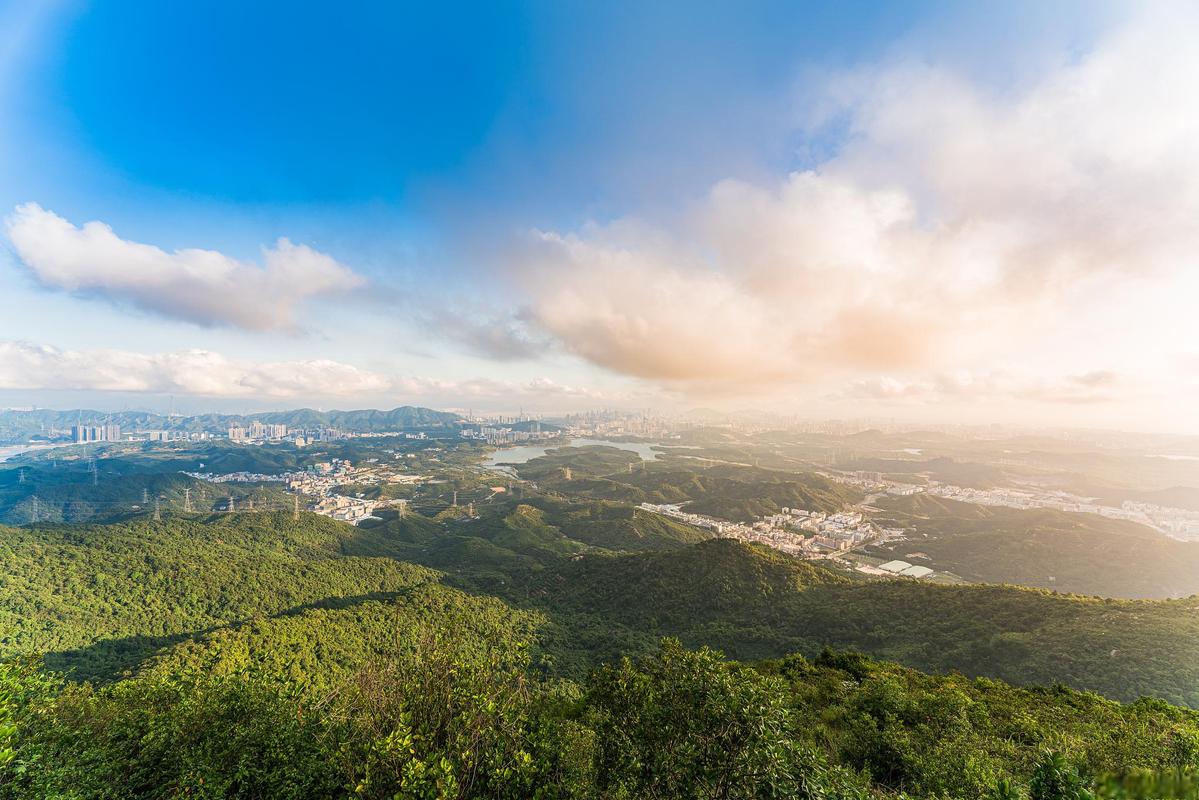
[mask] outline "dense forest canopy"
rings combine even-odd
[[[110,454],[97,490],[133,507],[141,497],[171,498],[158,521],[146,507],[94,513],[26,521],[15,511],[0,540],[0,798],[202,797],[885,798],[1054,798],[1190,796],[1199,755],[1199,597],[1162,601],[1103,599],[1014,586],[870,579],[831,562],[805,561],[636,507],[631,501],[676,502],[719,516],[752,518],[791,503],[835,510],[861,501],[862,494],[816,474],[663,454],[650,462],[609,446],[556,449],[519,467],[521,482],[478,470],[475,445],[388,440],[305,455],[285,447],[173,446]],[[208,484],[178,471],[204,462],[287,470],[352,452],[355,458],[385,459],[436,480],[415,486],[343,486],[340,491],[406,500],[356,527],[309,513],[180,511],[179,491],[258,492],[266,508],[271,486]],[[0,472],[0,498],[16,510],[32,496],[87,502],[86,469],[36,456]],[[1021,520],[1020,513],[898,497],[880,504],[898,526],[942,518],[947,540]]]

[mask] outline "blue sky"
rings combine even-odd
[[[995,338],[967,352],[926,356],[922,344],[865,354],[858,338],[906,341],[926,326],[916,297],[880,304],[866,296],[878,278],[858,246],[897,222],[856,211],[896,201],[910,233],[1012,225],[1010,212],[980,202],[998,192],[992,173],[952,187],[906,129],[969,142],[981,107],[1012,134],[978,146],[1022,152],[1039,135],[1017,125],[1027,110],[1082,125],[1056,86],[1090,86],[1141,27],[1191,30],[1180,8],[1087,3],[584,3],[398,4],[71,2],[38,4],[0,2],[0,205],[10,235],[0,259],[0,396],[16,403],[154,404],[173,394],[196,406],[385,405],[399,402],[545,410],[601,405],[683,407],[695,403],[847,411],[959,415],[981,385],[993,407],[1021,394],[1031,404],[1015,417],[1053,416],[1055,392],[1118,421],[1134,407],[1107,397],[1123,364],[1078,356],[1092,321],[1048,333],[1063,345],[1052,359],[996,351]],[[805,228],[763,228],[775,217],[794,223],[828,213],[821,230],[851,226],[835,252]],[[672,308],[676,299],[731,333],[712,342]],[[1004,300],[1015,316],[1057,300],[1024,288]],[[938,286],[996,268],[989,256],[950,266]],[[1074,258],[1078,234],[1057,229],[1052,265]],[[742,330],[745,318],[787,319],[812,309],[811,330],[786,321]],[[958,294],[961,325],[979,326],[978,301]],[[1128,170],[1080,176],[1114,191]],[[741,369],[762,350],[780,353],[769,366]],[[866,204],[829,206],[844,188]],[[1053,163],[1084,164],[1092,154],[1068,152]],[[745,244],[783,236],[771,254]],[[1098,403],[1074,391],[1085,384],[1103,389]],[[81,231],[93,220],[111,229],[108,238]],[[793,291],[796,312],[773,305]],[[939,324],[930,337],[959,339]],[[928,271],[905,263],[876,269]],[[1171,144],[1146,156],[1178,155]],[[1101,91],[1132,96],[1115,82]],[[831,263],[832,281],[813,281]],[[1033,185],[1008,189],[1045,195]]]

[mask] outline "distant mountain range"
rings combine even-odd
[[[420,407],[404,406],[388,410],[367,409],[344,411],[337,410],[321,411],[306,408],[293,410],[262,412],[248,415],[212,414],[189,416],[169,416],[143,411],[106,412],[84,409],[61,410],[45,409],[0,411],[0,443],[24,442],[33,439],[48,438],[51,431],[66,429],[75,424],[116,424],[126,431],[141,430],[164,430],[194,432],[221,432],[232,426],[243,425],[256,421],[306,429],[325,427],[357,432],[378,432],[398,430],[436,430],[455,429],[461,418],[457,414]]]

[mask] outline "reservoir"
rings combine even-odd
[[[659,454],[651,448],[657,445],[652,443],[616,442],[584,438],[570,440],[569,445],[553,444],[547,446],[533,445],[523,445],[504,448],[495,451],[482,462],[483,466],[509,471],[503,468],[501,464],[522,464],[544,455],[549,450],[567,446],[577,447],[592,446],[606,446],[635,452],[644,460],[655,460]]]
[[[68,446],[68,444],[31,444],[7,446],[0,446],[0,462],[4,462],[11,458],[30,452],[57,447]]]

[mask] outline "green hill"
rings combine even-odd
[[[93,524],[0,528],[0,646],[4,657],[48,652],[46,665],[109,680],[99,687],[61,682],[21,661],[0,662],[0,798],[229,797],[419,796],[589,798],[761,797],[760,786],[783,798],[982,798],[1003,778],[1026,786],[1051,773],[1092,786],[1096,797],[1160,797],[1123,792],[1128,781],[1188,781],[1199,766],[1199,715],[1162,701],[1199,705],[1199,601],[1114,601],[1002,586],[942,586],[908,580],[864,581],[766,549],[720,538],[685,544],[691,535],[613,506],[537,497],[488,509],[481,519],[405,516],[360,529],[311,515],[214,515]],[[614,538],[658,538],[651,548],[621,555],[574,537],[599,536],[611,517]],[[741,663],[657,639],[664,635],[722,648]],[[1163,698],[1124,705],[1061,684],[1131,701],[1143,694]],[[444,567],[445,574],[396,559],[413,557]]]
[[[49,652],[48,662],[58,668],[78,670],[81,676],[104,674],[131,665],[176,638],[263,614],[270,614],[331,598],[398,592],[435,579],[436,572],[389,558],[344,556],[356,535],[355,528],[320,517],[305,514],[297,525],[287,514],[241,514],[186,518],[169,517],[158,523],[143,518],[111,525],[0,527],[0,656]]]
[[[186,500],[198,511],[225,510],[229,496],[235,497],[235,506],[243,507],[250,498],[260,508],[288,508],[293,501],[278,484],[212,483],[194,478],[177,471],[158,471],[110,473],[106,462],[103,480],[95,480],[84,464],[76,464],[54,468],[41,465],[0,471],[0,524],[18,525],[33,522],[99,522],[123,517],[138,511],[145,513],[153,510],[156,498],[163,510],[183,510]]]
[[[776,513],[783,507],[799,507],[815,511],[833,512],[862,499],[859,492],[812,473],[781,472],[737,464],[711,464],[680,456],[672,456],[644,462],[634,453],[610,447],[590,446],[555,449],[516,468],[521,477],[577,498],[592,498],[634,503],[688,503],[688,510],[732,520],[749,521],[759,516]]]
[[[1146,695],[1199,706],[1199,599],[1160,602],[1103,600],[1002,586],[941,586],[907,580],[857,581],[812,563],[729,540],[711,540],[679,548],[618,555],[568,537],[551,520],[577,511],[519,505],[491,519],[436,522],[415,515],[361,530],[307,514],[297,526],[287,514],[221,515],[88,526],[42,526],[1,529],[0,654],[50,652],[50,664],[99,676],[134,665],[164,645],[258,615],[270,615],[346,597],[387,597],[439,579],[438,573],[395,558],[421,562],[449,574],[446,579],[473,592],[491,594],[545,616],[545,649],[569,675],[622,652],[641,652],[656,636],[677,636],[687,644],[717,646],[733,657],[752,660],[796,652],[814,653],[826,645],[853,648],[926,670],[988,676],[1019,684],[1064,683],[1124,700]]]
[[[885,510],[883,523],[908,528],[910,541],[890,545],[883,554],[888,558],[903,558],[912,551],[926,554],[932,567],[952,572],[974,582],[1011,583],[1100,596],[1138,598],[1185,597],[1199,592],[1199,543],[1179,542],[1141,524],[1089,514],[1071,513],[1048,509],[1018,509],[970,504],[924,495],[886,499],[880,506]]]
[[[1199,707],[1199,598],[1161,602],[1105,600],[1004,586],[943,586],[906,580],[858,581],[766,549],[729,540],[711,540],[680,551],[611,557],[587,556],[541,574],[521,601],[554,616],[569,611],[645,634],[675,636],[692,645],[708,644],[741,659],[767,658],[794,651],[812,653],[825,646],[856,649],[922,669],[999,678],[1017,684],[1063,683],[1129,701],[1144,694]]]

